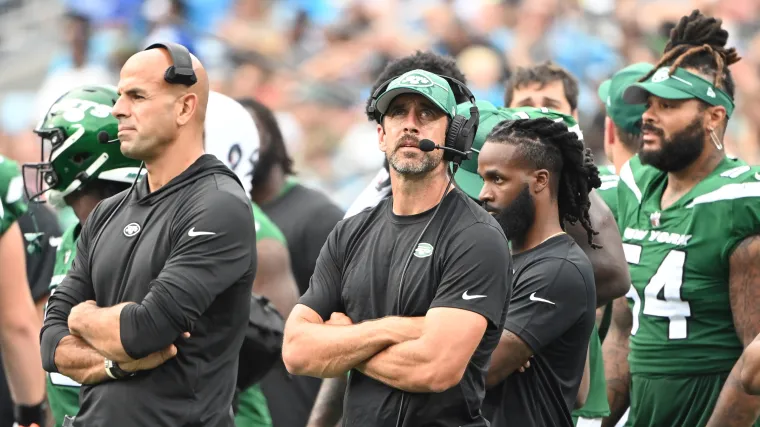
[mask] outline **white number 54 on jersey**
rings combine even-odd
[[[681,289],[683,282],[683,275],[686,253],[679,250],[670,250],[644,289],[643,296],[643,311],[641,305],[641,299],[633,285],[625,297],[632,299],[634,304],[632,311],[633,319],[631,334],[635,335],[639,326],[639,313],[654,316],[669,318],[669,328],[668,335],[669,339],[687,339],[687,325],[686,318],[691,317],[690,303],[681,299]],[[638,266],[641,258],[642,246],[624,243],[623,247],[627,262]],[[664,299],[657,298],[662,291]]]

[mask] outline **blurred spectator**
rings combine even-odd
[[[90,42],[92,30],[90,18],[73,12],[66,15],[63,28],[63,34],[70,49],[70,60],[59,64],[51,70],[42,83],[38,92],[33,121],[42,118],[51,104],[62,94],[75,87],[85,84],[113,84],[115,79],[103,64],[91,62],[89,56]]]

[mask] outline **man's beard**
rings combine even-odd
[[[682,170],[689,166],[700,157],[704,149],[705,131],[702,117],[697,117],[687,126],[682,130],[673,134],[671,138],[666,139],[662,130],[648,123],[642,124],[642,130],[647,130],[659,135],[661,142],[661,148],[656,150],[644,150],[643,144],[639,151],[639,157],[642,163],[653,166],[658,169],[665,172],[677,172]]]
[[[411,176],[417,176],[426,174],[437,167],[440,163],[442,159],[433,157],[431,153],[422,153],[422,158],[412,157],[406,157],[404,153],[400,151],[403,147],[400,143],[405,140],[408,141],[410,140],[417,144],[419,143],[419,139],[409,136],[404,136],[399,144],[390,155],[385,155],[392,169],[402,175]]]
[[[529,185],[525,184],[523,188],[514,200],[505,208],[500,210],[491,206],[486,203],[484,207],[488,212],[495,212],[494,217],[502,228],[508,240],[512,242],[519,248],[523,246],[527,233],[533,225],[535,221],[536,208],[534,199],[530,192]]]
[[[259,154],[259,158],[254,167],[252,178],[252,187],[255,188],[266,183],[273,168],[277,161],[275,152],[270,145],[266,150],[261,150]],[[241,161],[249,161],[247,160],[241,159]]]

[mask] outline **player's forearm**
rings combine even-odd
[[[443,362],[439,363],[436,359],[438,353],[423,341],[425,339],[415,339],[391,346],[358,365],[357,369],[369,377],[395,388],[410,392],[419,393],[442,392],[455,385],[460,381],[461,375],[457,377],[455,372],[450,372]]]
[[[335,427],[342,416],[343,412],[343,399],[347,385],[347,377],[342,375],[335,378],[328,378],[323,381],[319,392],[317,396],[306,427]]]
[[[99,353],[109,359],[119,362],[126,362],[134,360],[126,352],[121,340],[121,324],[120,319],[122,310],[127,303],[120,304],[112,307],[102,308],[91,305],[87,307],[79,307],[88,303],[82,303],[72,309],[68,319],[69,328],[72,334],[80,337]]]
[[[58,372],[76,381],[81,384],[96,384],[107,380],[108,378],[104,366],[104,356],[82,339],[82,338],[72,335],[63,338],[59,343],[55,353],[55,364]]]
[[[741,379],[744,390],[750,394],[756,395],[760,394],[760,335],[758,335],[750,345],[744,350],[744,361],[741,372]]]
[[[283,361],[290,374],[329,378],[344,374],[350,369],[389,346],[401,341],[404,337],[396,331],[394,325],[403,318],[389,317],[353,325],[330,325],[310,323],[303,321],[286,328],[283,346]]]
[[[605,377],[607,381],[607,393],[610,410],[610,415],[604,419],[603,427],[608,427],[615,426],[619,419],[622,417],[629,405],[630,375],[629,367],[627,358],[629,353],[628,336],[622,333],[618,329],[612,328],[608,334],[603,344],[603,356],[605,373]]]
[[[25,319],[13,319],[4,325],[0,334],[0,351],[6,376],[13,401],[18,404],[29,405],[39,404],[44,398],[45,390],[45,379],[40,357],[38,331],[39,325],[34,317],[29,317]]]
[[[742,427],[751,426],[760,415],[760,397],[748,395],[744,389],[741,382],[741,374],[743,363],[743,357],[739,358],[724,384],[715,407],[706,427]]]

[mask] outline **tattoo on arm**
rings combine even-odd
[[[760,265],[757,261],[760,257],[760,236],[753,236],[745,239],[737,246],[731,255],[729,262],[729,295],[734,324],[737,335],[745,348],[751,343],[760,331]],[[760,414],[760,397],[748,395],[741,384],[741,372],[744,361],[743,355],[736,363],[722,389],[707,427],[720,427],[749,426]]]
[[[603,344],[603,356],[605,371],[605,376],[607,380],[607,394],[611,412],[609,417],[604,419],[603,426],[614,426],[622,416],[629,405],[630,373],[627,359],[629,352],[629,342],[632,326],[632,314],[625,297],[620,297],[613,302],[613,316],[611,325]]]
[[[486,379],[486,387],[492,387],[500,383],[515,371],[525,364],[525,363],[533,354],[533,350],[519,337],[510,331],[504,330],[497,346],[492,355],[491,362]]]

